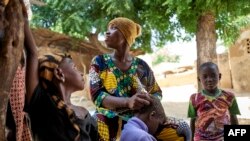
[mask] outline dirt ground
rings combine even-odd
[[[162,103],[164,107],[166,115],[178,118],[182,118],[183,119],[189,123],[190,118],[188,120],[187,115],[188,103],[190,95],[196,92],[198,90],[193,86],[195,85],[183,85],[183,86],[163,87],[162,88],[163,94]],[[239,107],[242,114],[238,116],[239,122],[239,124],[250,124],[250,93],[235,93]],[[86,108],[91,112],[89,113],[93,113],[95,109],[94,105],[87,97],[82,94],[82,92],[77,92],[72,95],[72,101],[74,104],[82,106]],[[233,92],[235,92],[232,90],[228,90]]]

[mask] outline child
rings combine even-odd
[[[32,134],[35,141],[94,141],[98,140],[97,124],[95,120],[91,117],[89,113],[85,108],[73,105],[70,100],[71,94],[76,91],[84,89],[84,82],[83,75],[76,67],[70,56],[59,54],[49,54],[45,55],[37,60],[37,52],[31,32],[28,25],[28,20],[25,23],[25,45],[27,53],[26,83],[26,97],[26,110],[30,117]]]
[[[162,105],[159,99],[153,96],[150,96],[152,100],[149,105],[143,107],[142,109],[135,112],[134,117],[128,120],[128,122],[124,125],[124,129],[122,130],[121,137],[120,141],[156,141],[156,138],[153,137],[160,125],[163,124],[166,118]]]
[[[233,93],[222,90],[217,87],[218,83],[221,78],[221,74],[219,72],[218,66],[211,62],[207,62],[202,64],[199,68],[198,80],[201,82],[203,88],[201,92],[191,95],[189,105],[188,111],[188,115],[191,119],[191,123],[190,123],[192,131],[194,141],[207,140],[213,140],[219,141],[223,140],[224,125],[231,124],[238,124],[238,121],[236,115],[240,113],[237,103],[236,99]]]

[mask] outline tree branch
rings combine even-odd
[[[39,0],[30,0],[30,3],[38,6],[45,6],[47,4]]]

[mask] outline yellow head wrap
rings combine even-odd
[[[135,41],[135,38],[139,36],[140,36],[141,32],[141,26],[133,21],[127,18],[121,17],[118,18],[116,18],[110,21],[108,25],[109,26],[113,25],[117,26],[117,29],[118,27],[119,31],[121,31],[124,36],[126,40],[130,47]]]

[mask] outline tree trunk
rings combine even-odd
[[[0,72],[1,76],[0,83],[0,141],[5,141],[5,130],[6,114],[8,98],[8,93],[10,92],[10,88],[15,74],[15,72],[21,59],[24,41],[23,28],[24,23],[23,20],[22,6],[20,0],[11,0],[9,1],[1,1],[0,10]],[[2,4],[2,2],[6,2],[6,5]]]
[[[215,25],[215,17],[213,13],[209,12],[207,12],[200,16],[198,20],[197,27],[196,39],[197,47],[197,74],[199,74],[199,66],[203,63],[209,61],[213,61],[211,62],[217,63],[216,44],[216,40],[217,40],[216,36]],[[198,88],[199,92],[201,90],[201,86],[199,82],[198,83]]]

